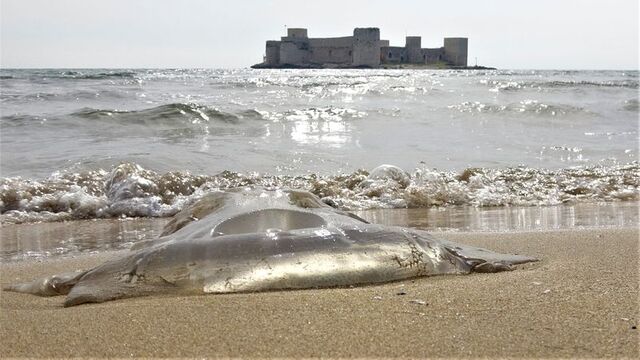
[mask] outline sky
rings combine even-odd
[[[410,0],[325,0],[319,1],[283,0],[0,0],[0,68],[243,68],[262,61],[266,40],[275,40],[284,35],[286,27],[306,27],[310,37],[351,36],[354,27],[380,27],[382,38],[390,40],[392,46],[403,46],[406,35],[421,35],[423,47],[441,47],[444,37],[469,37],[469,63],[503,68],[516,69],[638,69],[639,49],[639,0],[459,0],[454,1]]]

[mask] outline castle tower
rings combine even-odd
[[[425,61],[422,55],[421,46],[421,36],[407,36],[406,39],[406,45],[405,45],[407,57],[407,63],[424,63]]]
[[[307,28],[288,28],[287,31],[287,37],[294,38],[301,38],[305,39],[308,38],[307,32]]]
[[[421,37],[419,36],[407,36],[406,39],[406,43],[405,47],[408,48],[421,48]]]
[[[444,38],[444,54],[445,60],[454,66],[467,66],[468,46],[468,38]]]
[[[358,67],[368,67],[375,68],[380,66],[380,32],[379,28],[354,28],[353,37],[352,65]]]
[[[279,54],[279,63],[286,65],[301,65],[309,63],[310,51],[309,39],[307,35],[307,29],[303,28],[287,28],[287,36],[281,38]]]
[[[280,41],[267,41],[266,44],[265,59],[264,63],[270,65],[278,65],[280,62]]]

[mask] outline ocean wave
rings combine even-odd
[[[64,79],[94,80],[111,79],[132,79],[136,78],[137,74],[135,71],[119,71],[115,70],[111,71],[101,71],[97,72],[93,71],[67,70],[69,71],[49,71],[43,74],[41,74],[49,78]]]
[[[258,112],[253,110],[247,110],[237,114],[226,112],[214,107],[210,107],[191,103],[173,103],[140,110],[119,110],[115,109],[109,110],[89,108],[84,108],[70,114],[71,116],[90,120],[108,120],[108,119],[125,121],[129,123],[147,123],[151,124],[166,121],[172,121],[176,119],[186,119],[192,122],[208,122],[212,120],[217,120],[225,123],[238,124],[242,119],[261,116]]]
[[[17,81],[27,80],[33,83],[49,83],[53,81],[60,81],[62,86],[64,82],[69,81],[100,80],[108,80],[112,82],[119,80],[125,83],[140,83],[144,72],[132,70],[106,69],[93,69],[71,70],[49,69],[12,69],[5,70],[5,74],[0,75],[0,79],[7,80],[19,80]]]
[[[291,109],[283,111],[263,111],[255,109],[248,109],[231,112],[223,111],[216,107],[206,106],[190,103],[171,103],[139,110],[100,109],[85,107],[64,116],[44,116],[18,113],[9,115],[5,115],[0,118],[4,126],[20,126],[29,125],[35,122],[41,123],[49,119],[59,124],[64,123],[70,126],[78,126],[77,119],[122,125],[124,131],[128,125],[137,125],[144,129],[161,134],[181,137],[191,132],[210,131],[209,127],[215,123],[225,125],[236,125],[246,121],[295,122],[301,121],[306,122],[322,121],[331,122],[336,122],[365,117],[368,113],[354,109],[329,106],[325,107],[312,107],[300,109]],[[167,130],[175,130],[180,129],[178,133],[166,133]]]
[[[497,92],[510,91],[516,91],[524,89],[535,89],[539,90],[550,89],[575,88],[617,88],[638,89],[640,86],[639,80],[610,80],[602,81],[580,80],[556,80],[550,81],[510,80],[491,80],[483,79],[478,82],[484,85],[489,86],[491,91]]]
[[[534,83],[529,87],[534,87],[535,84],[537,84],[541,87],[550,88],[579,87],[605,87],[620,88],[639,89],[639,82],[636,80],[618,80],[596,81],[587,81],[583,80],[579,81],[570,81],[549,81],[537,83]]]
[[[13,114],[11,115],[4,115],[0,118],[0,122],[3,127],[15,127],[28,126],[34,123],[42,124],[48,120],[46,117],[36,115],[24,114]]]
[[[541,206],[575,202],[639,201],[640,178],[638,161],[623,165],[599,166],[583,166],[552,170],[523,167],[495,169],[483,168],[468,168],[461,172],[440,171],[421,165],[410,174],[394,166],[384,165],[370,171],[359,170],[349,174],[324,175],[308,174],[295,176],[251,173],[247,174],[225,171],[216,175],[197,175],[178,171],[161,174],[132,163],[123,163],[108,171],[102,170],[79,172],[57,172],[46,179],[0,178],[0,219],[2,223],[13,223],[123,217],[169,217],[213,190],[251,186],[306,189],[317,195],[326,203],[345,210],[357,210],[379,208],[417,208],[437,206]]]
[[[120,99],[124,99],[128,97],[124,92],[120,91],[104,90],[101,89],[96,91],[84,90],[75,90],[67,92],[40,92],[21,94],[16,94],[6,93],[0,94],[0,99],[5,100],[22,102],[43,101],[56,101],[63,102],[67,101],[88,100]]]
[[[500,113],[504,112],[511,113],[534,114],[549,115],[554,116],[572,114],[592,114],[584,108],[563,104],[548,104],[542,103],[536,100],[527,99],[519,102],[504,105],[487,103],[466,101],[458,104],[448,106],[449,109],[464,113]]]

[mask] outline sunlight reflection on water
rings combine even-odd
[[[565,230],[580,228],[637,227],[639,223],[639,204],[635,202],[620,202],[616,203],[583,204],[541,207],[496,207],[492,208],[454,207],[419,209],[384,209],[360,211],[355,213],[373,223],[414,227],[436,232],[441,231],[495,232],[524,231]],[[2,227],[1,252],[0,261],[16,261],[61,256],[74,256],[79,254],[101,251],[127,249],[137,242],[157,238],[170,218],[136,218],[131,219],[80,221],[8,225]]]
[[[407,226],[430,230],[488,232],[523,231],[556,230],[579,228],[604,227],[633,227],[639,225],[639,204],[635,202],[619,202],[617,203],[585,203],[573,205],[568,205],[533,207],[455,207],[411,209],[381,209],[360,211],[356,214],[371,222],[388,225]]]

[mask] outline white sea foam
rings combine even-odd
[[[168,217],[212,190],[254,185],[275,188],[299,188],[311,191],[333,206],[349,210],[384,208],[411,208],[466,205],[480,207],[503,206],[540,206],[579,202],[635,201],[639,199],[640,180],[638,162],[624,165],[572,167],[558,170],[550,170],[521,167],[499,169],[469,168],[461,172],[441,171],[421,165],[410,174],[395,166],[383,165],[370,171],[361,170],[348,174],[325,175],[311,174],[295,176],[251,173],[245,174],[226,171],[216,175],[195,175],[185,172],[173,172],[161,174],[132,163],[124,163],[107,171],[102,170],[65,174],[59,172],[46,179],[36,180],[17,178],[0,179],[0,218],[3,223],[14,223],[121,217]]]

